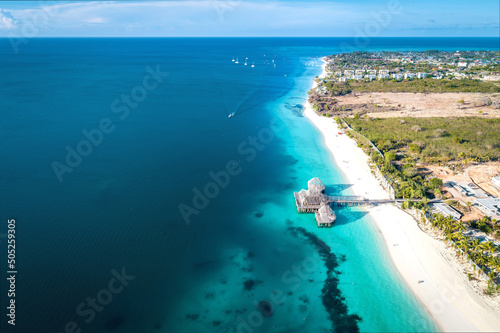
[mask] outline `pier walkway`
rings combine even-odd
[[[415,202],[421,202],[423,199],[395,199],[391,198],[381,199],[368,199],[362,196],[328,196],[324,193],[325,189],[325,185],[316,177],[308,181],[308,190],[304,189],[298,192],[294,192],[294,195],[297,211],[301,213],[315,213],[318,226],[322,227],[324,226],[331,227],[335,221],[336,217],[334,213],[331,209],[331,206],[336,207],[358,206],[365,205],[372,205],[374,206],[383,204],[402,203],[406,201]],[[435,199],[427,201],[429,203],[435,203],[442,202],[442,200]]]
[[[361,196],[327,196],[328,202],[332,204],[335,207],[353,206],[364,205],[375,205],[395,203],[402,203],[406,201],[415,202],[419,202],[423,199],[368,199]],[[442,200],[430,200],[429,203],[439,202]]]

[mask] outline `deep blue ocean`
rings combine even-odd
[[[15,53],[8,39],[0,39],[0,218],[1,332],[139,332],[305,332],[362,331],[423,332],[440,330],[400,277],[390,260],[382,239],[375,226],[362,209],[350,208],[337,209],[337,224],[331,229],[317,229],[313,215],[296,213],[292,192],[305,188],[309,179],[316,175],[326,183],[329,194],[351,193],[317,130],[300,114],[313,78],[321,72],[321,57],[346,50],[346,45],[355,45],[352,38],[239,38],[103,39],[31,39]],[[361,50],[499,49],[499,40],[494,38],[373,38]],[[7,234],[7,219],[16,220],[16,327],[7,324]]]

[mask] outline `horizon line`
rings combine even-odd
[[[50,38],[367,38],[371,39],[392,38],[484,38],[499,39],[500,42],[500,36],[434,36],[430,37],[426,36],[411,36],[407,37],[399,36],[381,36],[377,37],[349,36],[40,36],[26,37],[14,35],[15,36],[0,36],[0,38],[8,39],[13,38],[39,39]]]

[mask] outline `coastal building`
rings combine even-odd
[[[315,216],[318,227],[331,227],[336,220],[336,216],[331,208],[329,199],[325,194],[325,185],[319,178],[315,177],[308,181],[308,190],[303,189],[299,192],[294,193],[295,202],[297,207],[297,211],[301,213],[315,213]]]
[[[344,76],[345,77],[341,77],[339,78],[339,82],[346,82],[350,79],[349,78]]]
[[[323,95],[327,93],[327,88],[323,86],[319,86],[321,87],[317,87],[316,90],[317,93]]]
[[[462,62],[458,62],[457,66],[460,67],[467,67],[467,62],[461,61]]]
[[[433,212],[433,213],[437,213],[442,215],[446,217],[451,216],[454,220],[458,220],[460,219],[462,215],[457,211],[450,206],[444,203],[435,203],[431,205]]]
[[[329,204],[325,203],[323,203],[316,213],[315,211],[315,216],[318,227],[331,227],[335,221],[336,220],[336,216]]]
[[[360,75],[364,74],[365,71],[363,70],[355,70],[355,75]]]
[[[315,177],[308,181],[308,189],[306,190],[304,189],[299,192],[295,192],[294,195],[297,208],[298,212],[316,212],[320,208],[322,204],[325,204],[329,202],[328,197],[324,194],[325,186],[319,178]]]
[[[389,70],[379,70],[379,75],[389,75]]]
[[[338,77],[342,76],[342,72],[341,71],[337,71],[333,74]]]
[[[462,185],[456,184],[452,187],[456,190],[462,195],[465,196],[469,196],[471,195],[468,189]]]
[[[387,74],[379,74],[378,77],[379,81],[381,79],[388,79],[389,77],[389,75]]]
[[[488,75],[483,77],[483,81],[499,81],[500,79],[500,75]]]
[[[349,77],[353,75],[354,73],[354,71],[352,70],[345,70],[344,72],[344,76],[348,76]]]
[[[491,181],[493,185],[494,185],[500,188],[500,176],[495,176],[497,177],[493,177]]]
[[[452,187],[456,190],[462,195],[465,196],[469,196],[479,198],[486,198],[489,196],[485,192],[476,185],[472,183],[464,184],[466,183],[457,183]]]
[[[417,74],[417,78],[421,79],[426,78],[428,74],[426,73],[418,72]]]
[[[352,78],[355,80],[361,80],[363,79],[363,75],[359,74],[359,75],[356,74],[355,76],[354,74]]]
[[[474,202],[480,210],[481,210],[486,214],[490,216],[496,216],[500,217],[500,198],[491,198],[481,199],[475,198]]]
[[[376,79],[376,75],[365,75],[365,79],[366,78],[371,81],[371,80],[375,80]]]
[[[392,74],[391,77],[397,79],[395,80],[399,80],[403,79],[403,74],[399,73],[395,74]]]
[[[369,75],[376,75],[377,73],[377,71],[375,70],[368,70],[367,73]]]
[[[415,76],[415,74],[413,73],[405,73],[404,75],[404,79],[413,79]]]

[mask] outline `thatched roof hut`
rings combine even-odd
[[[331,227],[334,222],[335,222],[336,218],[336,216],[329,204],[323,203],[316,213],[315,214],[316,220],[319,227]]]
[[[308,181],[308,191],[310,194],[311,195],[316,194],[314,195],[319,195],[320,193],[324,193],[325,189],[325,185],[324,184],[318,177],[315,177]]]
[[[299,212],[314,212],[318,210],[322,204],[328,202],[328,197],[324,194],[325,186],[319,178],[315,177],[308,181],[308,189],[299,191],[295,193],[295,197],[297,208]]]

